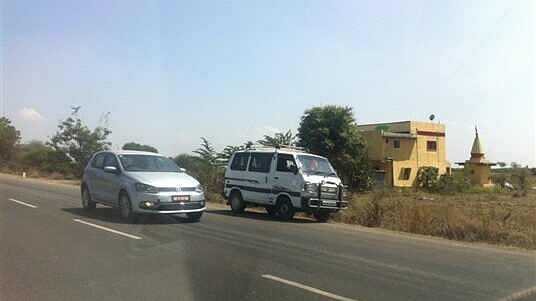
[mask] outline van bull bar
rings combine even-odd
[[[348,187],[347,185],[328,185],[321,183],[318,186],[317,198],[309,198],[308,203],[309,207],[319,209],[323,208],[330,209],[347,209],[347,205],[348,203],[346,199],[347,196],[346,191]]]

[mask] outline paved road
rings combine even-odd
[[[320,224],[306,220],[282,222],[268,218],[265,214],[251,213],[233,217],[225,207],[209,209],[199,223],[188,223],[181,217],[159,216],[143,216],[134,224],[123,223],[116,210],[99,206],[94,213],[87,214],[81,210],[78,188],[2,176],[0,196],[1,216],[1,300],[361,300],[536,300],[536,253],[461,243],[338,224]]]

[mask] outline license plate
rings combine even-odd
[[[190,201],[190,196],[188,195],[184,196],[173,196],[171,197],[172,201],[177,202]]]

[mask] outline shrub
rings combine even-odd
[[[439,172],[438,168],[429,166],[424,166],[419,169],[418,172],[416,179],[416,183],[418,187],[426,188],[427,189],[431,189],[436,185],[438,178]]]
[[[435,191],[442,194],[451,194],[467,192],[472,188],[468,178],[464,174],[452,175],[446,174],[442,174],[434,188]]]
[[[514,168],[512,173],[512,177],[517,184],[519,185],[521,192],[521,193],[524,197],[526,195],[528,191],[530,172],[528,168]]]
[[[505,183],[507,182],[507,178],[505,174],[503,173],[494,173],[493,175],[492,173],[491,179],[493,183],[500,186],[501,187],[505,187]]]

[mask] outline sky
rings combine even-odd
[[[312,1],[22,1],[2,0],[1,25],[1,115],[8,117],[21,132],[23,143],[35,139],[46,140],[55,133],[59,121],[69,116],[72,106],[81,106],[79,116],[91,127],[97,127],[107,112],[113,149],[131,141],[153,145],[163,154],[171,156],[195,150],[205,136],[219,151],[226,145],[237,145],[279,131],[296,130],[303,112],[313,106],[333,104],[351,106],[359,124],[407,120],[426,121],[432,112],[447,129],[447,159],[452,162],[467,160],[477,125],[487,159],[536,166],[536,104],[536,8],[533,1]]]

